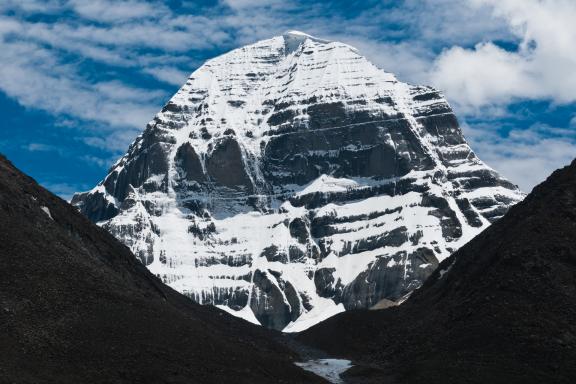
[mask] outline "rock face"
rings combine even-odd
[[[446,259],[416,292],[402,305],[395,307],[384,301],[378,307],[387,309],[341,313],[304,331],[298,338],[337,357],[353,360],[356,366],[345,374],[347,382],[427,384],[464,383],[576,383],[576,200],[576,160],[568,166],[556,171],[502,218]]]
[[[138,137],[101,183],[91,191],[75,195],[73,202],[81,211],[130,247],[148,268],[170,286],[201,303],[217,305],[266,326],[295,332],[344,309],[369,308],[385,298],[394,301],[420,286],[442,260],[498,218],[523,197],[516,187],[481,162],[467,145],[450,106],[438,91],[429,87],[408,85],[374,66],[354,48],[342,43],[324,41],[296,31],[232,51],[209,61],[199,68]]]

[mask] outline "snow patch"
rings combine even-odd
[[[312,193],[321,192],[325,193],[330,192],[345,192],[350,189],[355,188],[359,186],[358,182],[350,179],[342,178],[336,178],[323,174],[315,180],[309,184],[303,189],[299,192],[294,195],[299,196],[306,195]]]
[[[42,206],[41,209],[51,220],[54,220],[48,207],[44,206]]]
[[[226,312],[235,316],[243,319],[249,322],[257,325],[261,325],[261,324],[256,318],[253,312],[250,308],[251,307],[247,306],[238,311],[234,310],[227,306],[223,305],[216,305],[218,308]]]
[[[331,383],[336,384],[344,383],[340,375],[353,366],[351,361],[343,359],[318,359],[316,360],[312,360],[305,362],[297,362],[295,364],[305,370],[313,373],[325,379]]]
[[[454,264],[450,264],[446,269],[440,270],[439,271],[439,278],[437,279],[442,279],[446,273],[448,273],[451,269],[453,265]]]
[[[303,314],[295,321],[288,324],[283,330],[283,332],[290,333],[301,332],[337,314],[345,311],[345,308],[343,304],[335,304],[333,300],[320,298],[316,302],[316,306],[310,311]]]

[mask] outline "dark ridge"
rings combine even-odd
[[[74,208],[38,185],[0,155],[0,383],[285,383],[324,382],[318,377],[303,371],[293,365],[294,354],[276,342],[274,333],[231,316],[215,308],[196,304],[163,284],[135,259],[129,250],[105,231],[94,225]]]
[[[315,326],[299,335],[299,339],[333,354],[355,360],[358,366],[346,372],[349,382],[411,383],[575,383],[576,377],[576,160],[568,166],[555,172],[523,201],[515,206],[502,218],[442,263],[419,290],[404,305],[383,310],[345,312]]]

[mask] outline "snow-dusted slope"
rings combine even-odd
[[[441,261],[500,216],[523,196],[518,189],[480,161],[465,142],[454,114],[441,93],[429,87],[407,85],[373,65],[354,48],[339,42],[324,41],[296,31],[229,52],[209,61],[199,68],[145,129],[97,188],[75,196],[72,203],[130,247],[148,268],[174,288],[202,303],[226,306],[230,312],[269,327],[295,332],[346,309],[371,307],[382,299],[396,300],[419,286]]]

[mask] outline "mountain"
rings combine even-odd
[[[334,354],[353,359],[359,365],[348,373],[350,382],[423,383],[576,383],[576,256],[576,160],[568,166],[555,172],[522,202],[511,208],[506,215],[443,262],[422,287],[401,306],[377,311],[357,311],[340,314],[305,331],[299,338]]]
[[[104,230],[93,224],[70,205],[37,185],[34,181],[14,168],[4,157],[0,158],[0,383],[306,383],[325,382],[293,365],[294,354],[273,340],[273,332],[233,317],[218,309],[197,304],[163,284],[142,265],[127,248]]]
[[[149,269],[171,287],[203,304],[214,304],[238,316],[271,328],[298,331],[341,311],[396,302],[421,285],[441,261],[505,213],[509,207],[523,198],[517,188],[481,162],[466,143],[453,111],[439,91],[429,87],[408,85],[373,65],[354,48],[346,44],[319,39],[299,32],[291,32],[231,51],[209,61],[195,71],[94,189],[74,196],[73,203],[94,222],[102,226],[129,247]]]

